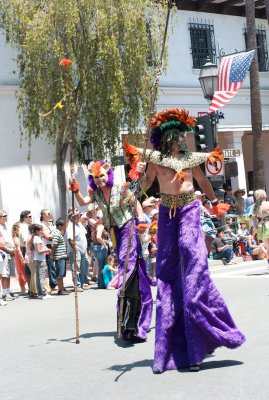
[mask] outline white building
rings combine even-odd
[[[223,51],[227,54],[246,49],[244,33],[246,22],[245,17],[240,15],[242,8],[226,7],[229,13],[236,14],[233,10],[237,9],[239,15],[233,15],[214,13],[220,11],[216,7],[230,3],[235,3],[228,0],[214,0],[210,2],[201,0],[184,2],[189,10],[179,10],[174,14],[170,25],[169,40],[169,62],[167,72],[160,78],[160,95],[158,101],[158,109],[175,106],[188,108],[193,116],[208,110],[208,103],[204,99],[198,79],[200,71],[201,54],[206,54],[210,50],[214,58],[219,62],[218,57]],[[58,193],[56,177],[56,168],[54,164],[54,147],[45,141],[32,139],[31,156],[30,161],[27,160],[28,150],[28,143],[23,140],[20,147],[19,121],[16,111],[16,99],[15,94],[18,89],[18,82],[16,74],[16,51],[5,43],[5,36],[1,33],[0,38],[0,114],[1,121],[0,128],[1,145],[0,150],[0,209],[5,209],[8,213],[10,222],[18,221],[19,213],[24,209],[29,209],[33,214],[34,220],[38,221],[39,213],[42,208],[50,208],[55,216],[59,216],[58,201]],[[238,176],[230,179],[234,188],[251,188],[251,179],[253,168],[250,105],[249,76],[240,92],[221,110],[225,118],[220,120],[218,132],[219,144],[223,149],[237,149],[241,150],[241,156],[236,159],[238,164]],[[260,83],[262,104],[264,139],[264,148],[269,149],[269,90],[268,47],[267,40],[269,32],[267,20],[259,17],[256,21],[257,33],[262,41],[260,44],[263,57],[261,67],[266,70],[260,73]],[[82,168],[78,167],[78,173],[79,179],[82,184],[82,191],[86,194],[86,184]],[[265,154],[265,168],[266,184],[269,188],[269,161]],[[263,17],[265,10],[258,10]],[[191,42],[191,31],[195,41]],[[68,163],[65,169],[68,176]],[[201,11],[196,11],[199,7]]]

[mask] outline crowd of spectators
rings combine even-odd
[[[11,292],[10,285],[10,278],[17,276],[21,293],[29,296],[29,299],[52,299],[52,291],[60,295],[69,295],[70,291],[64,285],[68,260],[72,272],[73,284],[77,283],[77,291],[82,292],[95,283],[99,289],[116,289],[118,284],[117,261],[113,248],[113,242],[103,224],[102,212],[98,207],[96,203],[92,203],[85,214],[76,209],[69,209],[67,219],[58,218],[55,222],[49,209],[41,209],[40,214],[40,221],[33,223],[30,210],[24,210],[20,213],[19,220],[13,224],[11,229],[8,228],[8,215],[4,210],[0,210],[0,305],[6,305],[8,301],[17,299],[19,294]],[[224,219],[218,219],[212,212],[212,205],[205,195],[199,191],[195,192],[197,198],[201,203],[201,225],[204,235],[209,257],[229,265],[236,263],[235,256],[248,254],[251,258],[262,259],[268,259],[267,251],[263,242],[257,239],[257,230],[242,218],[251,214],[255,201],[251,190],[245,200],[243,196],[245,191],[238,189],[234,193],[229,185],[225,190],[224,201],[232,206]],[[144,223],[136,226],[141,239],[143,256],[147,264],[147,272],[152,279],[156,280],[156,255],[158,247],[157,237],[159,206],[159,198],[150,197],[142,202]],[[77,276],[73,276],[76,264]]]
[[[268,259],[268,254],[265,246],[263,242],[257,238],[257,230],[253,227],[253,222],[251,218],[255,202],[253,190],[248,192],[248,196],[244,198],[246,190],[240,189],[233,191],[230,186],[226,186],[223,198],[218,200],[230,205],[230,209],[224,218],[217,219],[211,212],[212,206],[209,200],[200,191],[196,191],[197,196],[201,202],[201,224],[208,250],[208,256],[216,260],[222,260],[224,264],[232,265],[236,263],[236,256],[243,256],[244,260],[250,257],[250,259]]]
[[[80,293],[90,288],[90,285],[98,284],[98,288],[117,288],[117,273],[116,258],[112,255],[113,249],[107,233],[104,228],[101,212],[96,205],[90,205],[87,213],[82,213],[77,209],[70,209],[66,219],[58,218],[55,222],[51,213],[48,209],[41,209],[39,222],[32,222],[31,210],[23,210],[20,214],[19,221],[14,223],[9,230],[7,211],[0,210],[0,305],[7,305],[7,302],[17,299],[19,295],[11,291],[10,284],[10,278],[17,276],[20,287],[20,293],[26,295],[31,299],[40,299],[44,300],[53,298],[52,293],[62,296],[71,294],[64,284],[66,275],[67,261],[69,261],[72,273],[73,283],[77,285],[77,289]],[[75,263],[77,273],[76,280],[74,275]]]

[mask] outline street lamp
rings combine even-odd
[[[214,93],[218,90],[218,69],[217,65],[212,63],[208,57],[205,64],[201,68],[199,77],[199,81],[204,94],[204,98],[211,102],[213,98]],[[218,118],[218,113],[214,112],[209,114],[209,118],[211,123],[213,135],[213,140],[215,148],[217,143],[216,137]]]
[[[81,141],[80,150],[81,148],[81,156],[83,163],[87,166],[93,159],[93,148],[92,143],[86,138]]]
[[[199,78],[200,84],[203,91],[204,97],[204,98],[208,100],[212,100],[214,93],[214,92],[218,90],[218,69],[217,65],[212,63],[209,58],[207,58],[206,62],[201,68]]]

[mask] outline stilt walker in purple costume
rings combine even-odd
[[[209,163],[222,157],[220,148],[211,153],[192,153],[187,151],[185,140],[185,132],[191,130],[195,125],[196,120],[185,110],[175,109],[169,109],[155,115],[151,122],[151,142],[155,150],[146,150],[146,159],[149,163],[142,185],[145,191],[149,188],[157,175],[159,181],[161,197],[158,226],[158,247],[156,264],[157,286],[155,349],[154,357],[153,372],[160,373],[169,370],[189,367],[191,371],[198,371],[206,355],[221,346],[235,348],[239,346],[245,341],[245,337],[237,328],[229,312],[225,303],[210,277],[208,266],[207,252],[200,224],[200,202],[195,198],[193,183],[193,177],[214,205],[213,209],[218,213],[222,205],[218,203],[211,185],[198,165],[209,159]],[[147,166],[145,162],[136,162],[136,171],[143,174]],[[142,149],[136,149],[141,155]]]
[[[117,185],[113,183],[113,172],[108,163],[102,161],[92,162],[89,166],[89,196],[83,197],[79,190],[79,185],[77,181],[73,186],[75,195],[79,205],[86,205],[95,201],[99,206],[103,213],[104,225],[110,232],[112,240],[116,249],[119,273],[118,303],[117,310],[119,314],[119,296],[123,280],[124,267],[132,218],[132,207],[134,204],[134,197],[133,192],[123,185]],[[131,244],[126,280],[122,328],[122,339],[135,342],[146,340],[146,335],[151,323],[153,303],[150,285],[151,281],[146,271],[146,263],[142,256],[142,250],[141,243],[137,229],[134,229]],[[137,201],[136,211],[137,215],[136,222],[143,219],[143,213],[141,205]]]

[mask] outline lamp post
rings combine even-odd
[[[87,166],[93,159],[93,147],[91,142],[87,139],[83,139],[81,143],[80,150],[81,148],[81,156],[83,163]]]
[[[205,64],[201,68],[199,77],[199,81],[204,94],[204,98],[211,102],[213,98],[214,92],[218,90],[218,69],[217,65],[212,63],[208,57]],[[209,114],[209,117],[212,127],[214,145],[216,148],[217,142],[216,137],[218,118],[218,113],[214,112]]]

